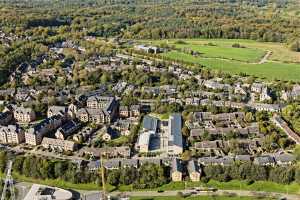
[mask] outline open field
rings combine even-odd
[[[131,197],[132,200],[184,200],[182,199],[189,200],[253,200],[257,199],[264,200],[271,200],[275,198],[265,198],[247,197],[240,197],[236,196],[232,197],[224,196],[203,196],[189,197],[185,198],[177,197],[169,197],[165,196],[167,197]]]
[[[180,51],[174,50],[161,54],[163,57],[174,60],[187,62],[202,65],[215,70],[221,70],[226,72],[235,74],[244,73],[262,78],[265,78],[269,80],[274,80],[274,79],[290,81],[300,81],[300,53],[290,51],[284,44],[276,43],[265,43],[248,40],[236,40],[214,39],[189,39],[185,40],[170,40],[142,41],[156,45],[166,43],[169,45],[174,45],[178,49],[190,49],[199,53],[199,55],[193,55]],[[266,62],[259,64],[260,61],[269,50],[273,53],[266,59]],[[246,48],[233,48],[231,44],[238,43]]]
[[[295,183],[289,185],[285,185],[267,181],[256,181],[248,186],[247,181],[244,181],[234,180],[227,182],[220,182],[212,180],[211,179],[208,183],[198,182],[187,182],[186,184],[186,188],[201,187],[211,187],[223,190],[238,190],[255,191],[274,192],[281,193],[285,193],[287,192],[291,194],[300,194],[300,185]],[[150,189],[146,189],[155,191],[160,190],[166,191],[171,190],[181,190],[185,189],[185,183],[183,182],[171,182],[169,183],[164,185],[158,188]],[[119,185],[118,190],[123,191],[132,191],[132,187],[130,186],[120,186]],[[138,191],[142,191],[144,190],[140,190]]]

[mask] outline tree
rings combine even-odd
[[[300,41],[296,40],[297,41],[293,41],[290,46],[290,48],[291,50],[296,52],[300,52]]]
[[[251,123],[254,119],[253,114],[251,112],[247,112],[245,116],[245,118],[246,122]]]
[[[0,171],[3,172],[5,171],[6,167],[7,160],[7,156],[5,151],[1,151],[0,154]]]
[[[118,170],[111,170],[111,172],[110,170],[108,174],[107,181],[108,183],[114,186],[117,186],[119,183],[120,175],[120,171]]]

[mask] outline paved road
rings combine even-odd
[[[231,196],[229,195],[236,196],[246,196],[267,197],[273,197],[277,198],[281,197],[285,197],[289,200],[298,200],[300,199],[300,195],[290,194],[263,192],[249,191],[229,190],[218,190],[214,192],[210,192],[204,191],[197,192],[194,190],[179,190],[175,191],[167,191],[160,193],[156,191],[142,191],[126,192],[120,193],[122,192],[114,192],[110,193],[110,195],[115,196],[121,194],[125,194],[131,196],[147,197],[151,196],[155,197],[156,196],[176,196],[178,192],[189,193],[190,193],[194,192],[193,196],[206,196],[210,195]],[[99,192],[95,192],[89,191],[91,192],[83,192],[84,196],[88,199],[94,200],[93,197],[97,197],[101,194]]]

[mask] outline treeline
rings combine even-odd
[[[300,183],[300,168],[296,166],[278,166],[274,167],[268,166],[262,166],[256,165],[252,163],[244,162],[246,163],[236,163],[230,166],[223,166],[219,165],[213,166],[206,166],[204,169],[204,175],[201,180],[207,183],[211,179],[216,180],[222,182],[226,182],[234,179],[241,180],[248,180],[249,183],[256,181],[270,181],[282,184],[289,184],[295,181],[295,182]]]
[[[32,156],[28,156],[14,155],[15,159],[13,161],[13,173],[18,173],[18,174],[37,179],[59,179],[73,183],[90,183],[92,182],[100,184],[101,180],[98,172],[92,172],[88,170],[84,167],[79,169],[77,164],[69,161],[49,159],[41,157]],[[0,153],[0,171],[3,172],[5,171],[7,161],[9,156],[6,152],[2,151]]]
[[[283,13],[293,10],[297,10],[296,4],[293,0],[281,1],[274,0],[266,1],[221,1],[217,0],[207,1],[190,1],[186,0],[182,1],[175,0],[157,1],[153,0],[149,1],[127,1],[117,0],[111,1],[99,0],[87,1],[57,1],[53,3],[33,1],[16,4],[5,3],[2,7],[9,7],[0,14],[0,24],[4,26],[8,26],[14,30],[32,28],[39,26],[49,27],[65,25],[69,27],[66,33],[75,33],[82,32],[83,34],[104,37],[119,36],[126,38],[158,39],[171,38],[193,38],[197,37],[210,38],[232,38],[251,39],[270,42],[285,42],[299,37],[300,30],[298,24],[300,23],[300,19],[295,16],[288,17]],[[58,21],[57,18],[66,18],[67,15],[69,20]],[[32,17],[32,13],[36,13],[40,18]],[[22,19],[16,17],[16,15],[22,15]],[[39,6],[27,6],[31,4]]]

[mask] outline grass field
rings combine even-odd
[[[190,49],[200,53],[196,56],[175,50],[161,54],[163,56],[172,60],[183,61],[202,65],[215,70],[221,70],[226,72],[235,74],[244,73],[266,79],[270,80],[279,79],[277,80],[296,81],[300,81],[300,53],[290,51],[286,45],[279,43],[266,43],[247,40],[237,40],[215,39],[185,39],[183,44],[178,42],[178,40],[167,40],[145,41],[140,41],[144,43],[150,43],[156,45],[163,43],[166,43],[170,45],[174,45],[178,49]],[[263,58],[267,51],[273,51],[265,63],[259,64],[259,61]],[[238,43],[246,48],[233,48],[231,44]]]
[[[182,199],[189,200],[253,200],[257,199],[264,200],[273,200],[274,198],[252,197],[240,197],[236,196],[232,197],[226,196],[203,196],[189,197],[185,198],[175,197],[171,197],[165,196],[167,197],[131,197],[131,200],[184,200]]]
[[[289,185],[285,185],[267,181],[257,181],[252,184],[248,185],[246,181],[233,180],[228,182],[220,182],[212,180],[211,180],[206,184],[202,182],[187,182],[186,184],[186,188],[201,187],[211,187],[223,190],[236,190],[259,191],[272,192],[285,193],[300,194],[300,185],[295,183]],[[168,184],[166,184],[158,188],[150,189],[146,189],[155,191],[160,190],[166,191],[171,190],[181,190],[185,189],[185,183],[183,182],[171,182]],[[124,191],[129,191],[133,190],[131,186],[131,185],[127,186],[120,186],[117,190]]]

